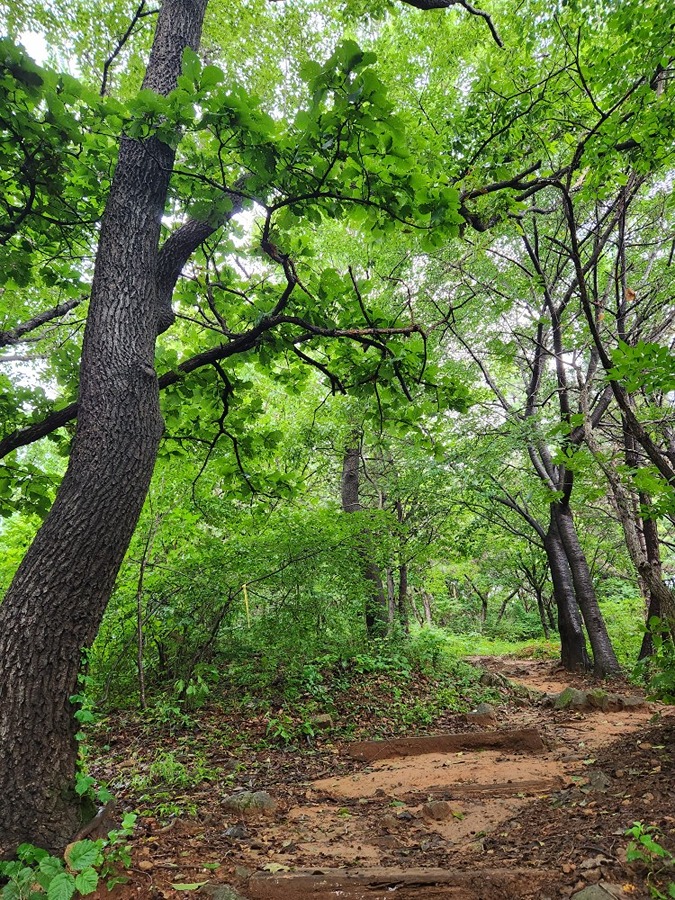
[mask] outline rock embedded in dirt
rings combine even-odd
[[[452,817],[453,813],[450,805],[447,801],[439,800],[434,800],[423,804],[421,808],[421,813],[423,818],[434,821],[444,821]]]
[[[647,705],[644,699],[638,695],[626,695],[621,698],[622,700],[623,709],[640,709],[646,707]]]
[[[588,698],[585,692],[569,686],[562,691],[556,698],[553,705],[556,710],[579,709],[588,708]]]
[[[598,770],[590,770],[587,780],[587,788],[604,793],[608,790],[612,783],[612,778],[603,771],[598,769]]]
[[[208,897],[212,900],[246,900],[241,894],[229,885],[205,885],[200,889],[198,896],[203,897]]]
[[[254,816],[259,814],[267,816],[273,816],[277,807],[276,801],[265,791],[242,791],[224,798],[223,807],[226,810],[237,813],[243,817]]]
[[[614,885],[603,883],[599,883],[586,886],[580,891],[572,895],[571,900],[615,900],[628,896],[618,885]]]
[[[495,709],[491,704],[485,703],[480,703],[475,711],[467,713],[465,717],[468,723],[484,726],[491,726],[496,725],[497,718]]]
[[[331,715],[327,714],[320,714],[320,715],[311,716],[310,723],[313,729],[319,731],[328,730],[333,727],[333,720]]]
[[[543,706],[552,706],[557,710],[564,710],[568,709],[585,710],[598,709],[605,712],[616,712],[627,709],[639,709],[646,705],[644,700],[639,695],[622,695],[608,692],[599,688],[595,688],[588,691],[582,691],[570,686],[563,690],[560,694],[546,695],[541,702]]]

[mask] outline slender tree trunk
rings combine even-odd
[[[82,825],[80,805],[73,789],[77,752],[75,736],[77,727],[69,697],[76,692],[82,649],[92,645],[148,490],[162,428],[153,358],[159,313],[157,266],[160,226],[174,154],[168,146],[153,138],[143,141],[122,140],[118,163],[103,219],[81,362],[78,428],[68,468],[51,511],[27,553],[0,608],[0,848],[5,855],[26,840],[53,850],[62,849]],[[165,94],[175,86],[185,46],[198,47],[206,0],[164,0],[143,87]]]
[[[571,509],[568,504],[552,503],[558,530],[570,568],[575,593],[593,652],[593,672],[599,677],[612,677],[620,674],[621,670],[606,629],[605,623],[597,601],[587,560],[579,541]]]
[[[366,581],[367,592],[365,610],[366,627],[369,635],[382,635],[386,632],[388,617],[388,603],[379,570],[369,554],[368,535],[364,532],[361,536],[359,552],[362,560],[364,577]],[[359,495],[360,442],[347,447],[344,454],[341,487],[342,510],[347,513],[362,511]]]
[[[663,581],[657,521],[646,518],[643,522],[643,531],[647,561],[653,573],[654,579],[662,583],[665,589],[671,593]],[[652,617],[661,618],[662,610],[661,595],[659,591],[653,591],[650,585],[645,584],[647,592],[648,602],[646,613],[646,622],[648,627]],[[640,661],[654,654],[654,649],[651,631],[646,627],[638,657]]]
[[[399,581],[398,588],[398,613],[400,622],[405,634],[409,634],[408,605],[408,567],[406,563],[402,563],[398,568]]]
[[[537,605],[541,623],[545,638],[548,641],[550,637],[549,629],[546,617],[546,613],[543,596],[543,592],[538,588],[536,592]]]
[[[389,565],[386,570],[387,598],[387,627],[387,632],[390,636],[393,632],[396,619],[396,594],[393,571]]]
[[[430,596],[426,590],[422,590],[422,595],[424,614],[425,624],[430,627],[431,627],[433,623],[431,603],[431,599]]]
[[[549,565],[558,615],[558,629],[561,641],[561,663],[569,672],[590,669],[590,662],[587,652],[580,614],[576,601],[569,565],[557,527],[552,508],[548,530],[544,538],[544,546]]]

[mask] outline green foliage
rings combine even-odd
[[[665,893],[660,889],[662,885],[663,873],[672,871],[675,861],[675,856],[659,842],[660,832],[658,827],[647,825],[641,822],[636,822],[624,834],[631,839],[626,849],[626,858],[629,863],[640,863],[647,871],[648,883],[650,895],[657,900],[667,900],[667,898],[675,898],[675,881],[667,881],[664,887]],[[658,886],[654,882],[655,878],[659,882]]]
[[[17,848],[17,859],[9,862],[0,862],[0,876],[7,882],[0,893],[1,900],[70,900],[75,896],[85,896],[96,891],[100,879],[104,880],[110,888],[121,880],[117,874],[119,867],[128,867],[131,861],[127,840],[132,834],[136,818],[135,814],[125,814],[120,829],[109,833],[106,839],[76,841],[68,846],[62,859],[50,855],[47,851],[28,844],[23,844]]]
[[[675,649],[670,631],[666,622],[658,617],[652,617],[647,624],[651,637],[654,652],[652,656],[638,663],[635,669],[635,676],[646,682],[651,698],[670,704],[675,703]]]

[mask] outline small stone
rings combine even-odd
[[[149,871],[153,869],[153,863],[148,860],[142,860],[138,862],[138,868],[142,871]]]
[[[492,725],[496,724],[496,712],[494,707],[487,703],[480,703],[475,711],[466,714],[466,720],[469,722],[480,725]]]
[[[331,714],[320,714],[311,717],[310,722],[313,728],[318,731],[331,729],[333,726],[333,720]]]
[[[248,833],[246,829],[242,823],[238,823],[226,829],[224,836],[234,839],[244,839],[248,837]]]
[[[443,821],[449,819],[452,815],[452,810],[450,804],[446,801],[429,801],[421,807],[422,816],[426,819],[436,821]]]
[[[606,890],[599,884],[593,884],[585,887],[580,891],[572,895],[572,900],[614,900],[613,895]]]
[[[598,769],[590,771],[587,780],[587,786],[594,791],[606,792],[611,785],[612,779],[603,771]]]
[[[213,900],[244,900],[241,894],[229,885],[206,885],[201,888],[198,896],[209,897]]]
[[[274,815],[277,807],[276,801],[265,791],[243,791],[226,797],[223,802],[223,806],[226,810],[238,813],[244,817],[259,814],[270,816]]]

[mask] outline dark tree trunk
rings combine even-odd
[[[617,660],[599,607],[586,557],[579,541],[571,510],[568,504],[557,503],[552,505],[554,515],[571,574],[577,601],[582,615],[593,653],[593,673],[599,677],[613,677],[622,673]]]
[[[365,622],[368,634],[375,636],[386,633],[388,617],[388,601],[379,570],[370,555],[368,535],[363,531],[360,542],[359,553],[362,560],[364,578],[366,582]],[[359,493],[360,443],[348,447],[344,454],[341,487],[342,510],[347,513],[354,513],[362,510]]]
[[[643,532],[647,559],[656,579],[663,581],[658,530],[656,520],[646,518],[643,522]],[[640,661],[654,654],[654,648],[652,635],[648,625],[653,617],[661,618],[661,601],[659,593],[652,590],[645,584],[646,594],[648,601],[646,616],[647,628],[644,635],[638,657]]]
[[[25,840],[53,850],[62,849],[82,825],[80,805],[73,789],[77,752],[75,737],[77,727],[69,697],[76,692],[82,649],[92,645],[143,504],[153,469],[162,428],[153,360],[158,324],[157,262],[160,228],[174,152],[154,138],[143,142],[123,139],[116,171],[103,218],[81,364],[78,427],[69,466],[52,509],[26,555],[0,608],[0,845],[5,855]],[[175,86],[185,46],[198,47],[206,0],[164,0],[144,87],[165,95]]]
[[[547,621],[543,593],[539,588],[536,592],[537,605],[541,623],[545,638],[548,641],[550,637],[548,622]]]
[[[409,634],[408,607],[408,568],[406,563],[402,563],[398,569],[399,578],[398,593],[398,614],[404,633]]]
[[[561,663],[569,671],[585,670],[590,668],[590,662],[587,652],[581,619],[574,592],[574,588],[568,562],[552,510],[550,521],[544,540],[544,545],[549,565],[558,615],[558,629],[561,641]]]

